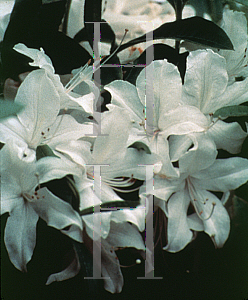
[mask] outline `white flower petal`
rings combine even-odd
[[[198,216],[195,212],[194,214],[188,215],[187,220],[188,224],[190,229],[197,231],[204,231],[204,227],[203,222]]]
[[[82,230],[83,228],[81,219],[78,213],[73,209],[71,205],[52,194],[47,188],[43,188],[38,191],[38,195],[39,199],[33,203],[33,207],[37,214],[45,221],[46,221],[47,225],[55,228],[59,230],[66,235],[77,241],[82,242]],[[68,227],[68,229],[64,229]]]
[[[248,160],[243,158],[237,157],[225,159],[217,159],[214,164],[206,169],[194,174],[191,179],[192,184],[197,187],[198,186],[204,189],[214,191],[219,191],[226,192],[230,190],[234,190],[243,184],[248,180]]]
[[[69,266],[62,271],[54,274],[51,274],[48,278],[46,284],[47,285],[51,284],[52,282],[59,281],[63,281],[74,277],[79,273],[80,269],[80,264],[76,252],[73,260],[69,265]]]
[[[142,194],[146,192],[147,195],[152,194],[158,198],[167,201],[174,192],[185,189],[184,188],[184,180],[180,179],[180,178],[169,180],[169,178],[167,178],[161,175],[155,175],[154,178],[154,189],[150,191],[151,190],[145,190],[144,186],[142,186],[140,190],[140,194]]]
[[[202,191],[205,197],[209,199],[205,206],[211,206],[213,201],[215,204],[213,211],[213,212],[210,218],[206,220],[203,220],[204,227],[204,231],[211,237],[215,245],[215,246],[219,248],[223,246],[227,239],[229,235],[230,229],[230,219],[228,214],[226,210],[218,198],[211,193],[207,191]],[[209,210],[211,210],[212,208],[210,207]]]
[[[223,94],[226,88],[228,81],[228,76],[226,70],[226,63],[224,58],[215,53],[211,50],[198,50],[190,53],[187,59],[187,68],[185,78],[185,82],[183,88],[183,98],[182,100],[184,104],[195,106],[199,108],[203,113],[209,113],[214,112],[219,104],[216,99]]]
[[[171,135],[169,138],[169,150],[170,158],[172,162],[178,161],[180,157],[186,153],[188,149],[192,146],[192,139],[187,135],[183,135],[179,136],[175,135]]]
[[[218,120],[215,124],[208,129],[207,134],[212,138],[216,145],[217,149],[223,149],[231,153],[231,154],[235,154],[240,152],[244,141],[247,136],[247,133],[243,131],[240,125],[236,122],[230,123],[226,123],[220,120]]]
[[[116,107],[112,112],[108,112],[104,113],[104,117],[101,123],[102,135],[97,136],[94,144],[93,153],[94,159],[94,163],[99,164],[99,163],[106,164],[110,164],[110,162],[113,162],[113,159],[120,159],[124,155],[127,144],[128,137],[129,131],[131,127],[131,122],[128,115],[128,112],[124,109]]]
[[[32,144],[35,148],[39,144],[42,138],[42,132],[46,130],[50,125],[54,123],[58,114],[60,107],[60,103],[59,96],[52,82],[48,77],[44,70],[35,70],[28,75],[18,90],[16,97],[16,102],[19,102],[24,105],[24,109],[19,113],[17,114],[18,118],[21,123],[26,129],[28,133],[28,143]]]
[[[6,247],[11,261],[17,269],[22,271],[26,271],[26,264],[31,260],[36,242],[36,225],[39,217],[32,207],[29,202],[25,202],[21,198],[19,204],[11,211],[10,215],[7,220],[7,223],[5,229],[5,233],[4,238]]]
[[[146,75],[149,71],[153,75],[154,93],[155,102],[158,101],[157,105],[155,107],[159,105],[163,111],[167,111],[175,108],[178,104],[181,98],[181,91],[182,83],[180,75],[178,68],[173,64],[166,61],[168,60],[158,60],[153,62],[148,66],[142,70],[137,79],[136,85],[141,99],[144,101],[145,97],[144,90],[145,92],[144,86],[145,87],[144,83],[146,82]]]
[[[62,178],[67,175],[71,174],[77,176],[81,177],[82,173],[81,169],[77,167],[78,166],[68,160],[65,160],[61,158],[53,157],[42,157],[36,164],[36,183],[37,181],[37,177],[38,179],[39,184],[50,181],[54,179],[58,179]]]
[[[159,128],[163,131],[166,136],[173,135],[178,135],[187,134],[193,132],[199,132],[203,131],[209,127],[209,121],[199,109],[193,106],[181,105],[165,114],[159,120]]]
[[[155,61],[141,71],[136,81],[137,89],[140,99],[144,106],[148,106],[147,101],[152,101],[154,112],[153,124],[155,128],[156,128],[160,118],[163,118],[163,114],[167,112],[172,109],[176,108],[181,98],[181,92],[182,84],[180,75],[178,71],[177,67],[170,63],[165,60],[164,61]],[[147,99],[147,93],[148,89],[151,89],[151,95],[153,95],[153,99]]]
[[[17,117],[10,117],[3,120],[1,120],[0,127],[0,141],[4,143],[9,139],[18,139],[24,141],[27,143],[29,139],[28,138],[28,134],[25,128],[19,121]]]
[[[92,160],[92,156],[90,150],[91,144],[88,142],[79,140],[75,141],[73,140],[66,143],[64,143],[56,146],[56,150],[64,155],[66,154],[66,155],[70,157],[72,161],[83,167]]]
[[[131,119],[134,118],[134,120],[141,120],[144,118],[143,109],[145,108],[143,104],[141,102],[138,95],[136,87],[130,83],[126,81],[116,80],[105,86],[104,89],[105,89],[110,92],[112,97],[111,102],[114,105],[124,108],[130,112],[131,112]]]
[[[223,12],[223,17],[221,27],[227,34],[231,41],[234,47],[234,51],[223,50],[219,50],[219,54],[226,58],[227,63],[227,67],[228,75],[233,77],[238,76],[244,67],[247,62],[247,58],[245,61],[244,57],[247,45],[248,38],[247,31],[247,21],[244,12],[233,11],[229,9],[225,8]]]
[[[55,148],[61,144],[66,143],[67,143],[72,140],[76,140],[88,134],[92,134],[93,132],[93,127],[92,123],[81,124],[76,121],[72,116],[68,115],[59,115],[56,120],[50,129],[49,134],[47,134],[46,138],[43,143],[45,143],[49,145],[52,149],[57,149]]]
[[[155,154],[148,154],[142,150],[138,150],[134,148],[128,148],[125,154],[122,159],[113,161],[109,166],[102,166],[101,169],[103,175],[107,178],[112,179],[115,177],[132,177],[136,179],[143,180],[146,178],[146,170],[144,166],[154,164],[160,162],[160,157]]]
[[[217,98],[215,100],[215,105],[211,105],[211,112],[213,113],[218,109],[225,106],[238,105],[247,101],[248,97],[248,78],[244,79],[246,80],[235,82],[227,87],[224,93]]]
[[[190,199],[188,194],[185,189],[184,191],[177,192],[172,195],[168,202],[168,225],[167,234],[168,244],[162,249],[172,252],[177,252],[183,249],[193,238],[193,234],[189,227],[187,219],[187,212],[190,201]]]
[[[157,135],[152,137],[150,148],[151,148],[151,151],[159,155],[160,156],[162,165],[158,174],[165,176],[168,178],[176,178],[180,175],[178,169],[173,167],[169,154],[169,145],[166,134],[162,133],[158,133]]]
[[[20,53],[29,57],[35,61],[29,64],[32,66],[42,68],[49,72],[54,73],[54,70],[51,59],[45,54],[43,49],[41,48],[40,50],[29,48],[23,44],[21,43],[14,45],[13,49]]]
[[[179,169],[180,173],[187,173],[192,174],[200,170],[205,169],[209,166],[213,164],[216,158],[217,154],[217,152],[215,144],[205,133],[197,133],[193,134],[189,134],[188,136],[192,139],[194,146],[187,151],[179,160]]]
[[[136,227],[136,226],[126,223],[118,224],[120,223],[111,222],[111,229],[109,234],[106,240],[102,239],[102,275],[105,277],[110,277],[110,279],[106,279],[104,282],[105,289],[112,293],[121,292],[123,284],[123,279],[120,268],[118,259],[116,259],[116,255],[113,249],[117,249],[119,247],[133,247],[139,250],[145,251],[145,246],[142,237]]]

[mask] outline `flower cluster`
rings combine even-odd
[[[104,113],[97,112],[97,103],[101,96],[101,89],[94,83],[93,74],[96,70],[88,63],[74,73],[70,81],[64,86],[55,71],[51,60],[42,49],[32,49],[20,43],[14,46],[14,50],[32,59],[31,65],[37,68],[28,74],[18,89],[14,102],[23,108],[17,114],[0,120],[1,164],[1,214],[9,213],[5,229],[5,244],[11,261],[17,269],[25,271],[32,257],[36,242],[36,227],[39,218],[77,242],[82,243],[93,253],[94,243],[101,247],[101,271],[107,290],[113,293],[122,291],[123,281],[119,261],[115,251],[121,248],[130,247],[138,249],[144,259],[152,262],[151,254],[141,235],[145,228],[150,198],[153,199],[154,211],[162,210],[168,222],[163,249],[174,253],[185,248],[196,236],[197,232],[203,231],[210,236],[217,248],[222,247],[229,236],[230,220],[225,204],[231,192],[247,182],[248,174],[248,159],[234,156],[239,153],[248,134],[237,122],[226,123],[221,111],[231,106],[238,106],[248,100],[247,57],[247,25],[243,14],[225,9],[221,25],[232,41],[236,51],[209,49],[192,49],[192,45],[185,43],[185,47],[191,50],[187,58],[184,80],[177,67],[166,59],[155,60],[140,71],[134,84],[122,79],[115,80],[104,86],[105,93],[111,94],[111,101]],[[66,177],[79,202],[77,206],[57,197],[46,184]],[[49,277],[46,284],[74,277],[80,271],[80,260],[75,249],[75,255],[69,266],[64,270]],[[139,203],[123,200],[119,192],[130,194],[138,190]],[[233,155],[228,158],[218,158],[219,148]],[[236,38],[235,29],[238,25],[242,30],[242,40]],[[142,11],[153,11],[150,5],[160,5],[147,2]],[[111,14],[107,9],[104,14],[111,19]],[[133,186],[135,181],[141,182],[138,188]],[[120,9],[127,10],[130,3]],[[218,198],[216,192],[221,192],[222,196]],[[107,211],[96,209],[107,207]],[[152,264],[146,273],[154,268]],[[153,185],[147,184],[152,179]]]

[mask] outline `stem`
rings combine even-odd
[[[175,8],[176,16],[176,20],[181,20],[182,18],[182,8],[183,10],[182,4],[182,0],[177,0],[177,3]],[[180,40],[177,40],[175,44],[175,48],[178,53],[179,53],[180,49]]]

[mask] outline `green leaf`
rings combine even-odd
[[[14,115],[20,111],[23,107],[21,104],[6,100],[0,100],[0,119],[1,119]]]
[[[149,148],[145,143],[139,141],[135,142],[127,148],[134,148],[138,150],[138,151],[142,150],[146,152],[147,154],[151,154],[151,152]]]
[[[36,159],[38,160],[44,157],[51,156],[60,158],[56,155],[55,155],[51,148],[47,145],[41,145],[37,147],[36,152]]]
[[[153,40],[171,38],[169,39],[183,40],[203,45],[220,49],[233,50],[233,46],[232,43],[227,35],[221,28],[211,21],[210,21],[197,16],[193,17],[163,24],[158,28],[153,31]],[[132,40],[125,44],[121,45],[117,52],[119,52],[131,46],[142,42],[146,42],[146,34]]]
[[[114,201],[110,202],[102,203],[101,205],[93,206],[92,206],[80,211],[80,215],[82,216],[90,214],[93,214],[95,209],[97,208],[98,211],[105,212],[111,211],[115,210],[113,208],[117,209],[116,210],[124,208],[126,209],[131,208],[136,208],[140,203],[140,201]]]
[[[219,119],[224,119],[228,117],[241,117],[248,116],[248,106],[240,105],[236,105],[232,106],[229,106],[221,108],[216,111],[213,116],[216,117],[221,118]]]

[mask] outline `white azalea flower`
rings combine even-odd
[[[238,123],[234,123],[228,124],[216,118],[209,118],[211,116],[220,108],[232,105],[238,105],[246,101],[248,96],[248,79],[228,85],[228,75],[226,69],[226,60],[211,50],[198,50],[193,52],[188,56],[187,63],[187,68],[185,78],[185,82],[182,91],[182,97],[181,104],[186,105],[194,106],[208,118],[208,124],[205,128],[205,131],[209,137],[211,137],[218,147],[228,151],[231,153],[238,153],[241,149],[242,144],[247,135],[241,128]]]
[[[13,49],[20,53],[29,57],[35,60],[29,64],[46,70],[48,78],[52,81],[60,97],[60,109],[80,109],[88,114],[92,114],[95,103],[98,99],[100,94],[99,90],[92,81],[93,69],[91,65],[91,67],[87,64],[78,70],[70,82],[64,87],[61,82],[59,75],[55,74],[55,72],[51,61],[49,57],[45,54],[43,49],[40,50],[28,48],[24,44],[20,44],[15,45]],[[81,83],[82,87],[78,87]],[[71,92],[71,91],[75,90],[75,93]]]
[[[85,172],[87,172],[88,180],[88,184],[80,178],[75,177],[75,183],[80,195],[80,210],[88,209],[86,208],[103,203],[114,201],[124,201],[113,191],[125,187],[132,186],[133,178],[144,180],[146,175],[144,169],[138,165],[152,164],[157,162],[159,158],[153,154],[147,154],[143,151],[132,148],[127,148],[127,142],[131,123],[127,112],[123,109],[116,107],[117,108],[103,114],[103,118],[101,124],[101,134],[94,139],[92,152],[89,156],[89,143],[83,141],[79,141],[72,143],[68,146],[64,144],[56,149],[67,156],[81,167],[84,173],[82,176],[86,176]],[[136,225],[140,231],[144,231],[144,223],[145,217],[144,204],[133,210],[127,209],[108,212],[99,215],[99,222],[101,222],[101,232],[97,233],[94,229],[93,219],[92,215],[82,216],[86,228],[87,234],[93,239],[93,232],[106,239],[110,229],[110,221],[121,222],[130,222]],[[97,195],[93,190],[94,182],[96,178],[101,182],[101,196]],[[95,173],[92,165],[102,165],[101,170],[100,179]],[[72,148],[73,146],[77,147],[77,152]],[[125,181],[123,177],[129,178]]]
[[[57,149],[69,157],[80,166],[83,172],[80,177],[74,176],[76,186],[80,196],[80,212],[90,207],[100,205],[107,202],[124,201],[116,194],[114,190],[120,187],[132,185],[129,180],[115,179],[115,177],[131,176],[145,179],[145,174],[144,169],[138,166],[139,163],[152,163],[156,161],[154,155],[144,154],[135,149],[127,149],[127,143],[129,131],[131,123],[127,112],[123,109],[116,107],[117,108],[103,114],[103,118],[101,124],[101,135],[97,136],[93,142],[93,149],[90,157],[88,152],[90,143],[80,140],[68,145],[63,145]],[[141,204],[136,208],[117,209],[115,210],[91,214],[82,216],[83,224],[87,234],[91,240],[101,239],[101,253],[102,257],[101,264],[102,276],[111,278],[105,280],[105,289],[113,293],[122,291],[123,279],[120,268],[119,262],[114,251],[120,247],[134,247],[137,249],[145,250],[144,242],[139,232],[145,230],[145,213],[144,200]],[[47,283],[48,284],[55,280],[62,280],[76,274],[78,270],[75,258],[71,265],[65,270],[57,274],[52,274]],[[90,165],[109,165],[101,167],[100,179],[91,166],[87,166],[86,162]],[[95,180],[101,181],[101,193],[99,196],[95,190]],[[92,249],[91,242],[87,244],[87,238],[83,241]],[[77,146],[77,151],[72,150],[70,146]],[[96,221],[101,226],[97,229],[95,225]],[[85,182],[86,176],[85,170],[89,179]]]
[[[6,144],[0,152],[1,160],[1,214],[8,212],[9,216],[7,220],[4,237],[7,250],[11,261],[17,269],[25,271],[27,263],[31,260],[36,242],[36,225],[39,217],[43,219],[50,226],[54,227],[77,241],[82,242],[82,222],[80,216],[74,211],[70,205],[52,194],[47,188],[39,188],[39,184],[55,179],[61,178],[68,174],[80,175],[80,171],[74,165],[63,162],[58,158],[50,157],[44,158],[35,163],[18,158],[19,152],[18,146],[13,143]],[[69,226],[69,231],[63,229]]]
[[[235,81],[235,78],[240,77],[246,78],[248,75],[248,70],[247,63],[248,65],[247,50],[248,42],[247,25],[247,21],[244,13],[230,10],[226,5],[223,12],[223,17],[219,25],[226,33],[230,39],[234,47],[234,50],[211,49],[214,51],[224,57],[226,61],[226,67],[229,78],[228,84],[232,85]],[[193,44],[189,42],[182,42],[180,46],[184,46],[188,50],[192,52],[199,49],[206,49],[206,47]]]
[[[182,157],[179,161],[179,166],[184,164],[188,172],[180,174],[180,178],[176,180],[169,180],[158,175],[154,176],[154,190],[146,192],[155,195],[155,205],[160,207],[168,217],[167,244],[164,249],[171,252],[176,252],[182,250],[193,238],[193,231],[205,231],[212,239],[216,247],[222,247],[228,237],[230,229],[230,222],[228,214],[221,201],[213,194],[209,191],[216,191],[226,193],[237,188],[246,182],[248,177],[248,160],[241,158],[218,159],[211,165],[206,168],[202,165],[197,171],[196,163],[192,163],[192,161]],[[190,204],[196,212],[188,216],[188,209]],[[208,161],[202,155],[201,159],[208,165]]]
[[[182,84],[180,75],[177,68],[165,60],[163,61],[155,61],[141,71],[136,82],[136,87],[130,83],[117,80],[104,87],[112,94],[111,104],[107,107],[116,106],[124,108],[129,112],[133,125],[129,140],[130,144],[138,140],[142,141],[148,145],[152,152],[161,156],[163,165],[160,173],[167,176],[178,177],[178,172],[171,164],[169,156],[169,147],[167,138],[171,135],[184,135],[188,133],[204,131],[208,126],[210,122],[209,117],[204,115],[195,107],[188,105],[180,105],[182,90]],[[152,88],[146,80],[146,73],[151,72],[153,76],[153,94],[154,98],[152,103],[153,111],[153,119],[145,119],[145,110],[151,108],[146,101],[146,93],[147,89]],[[145,125],[152,130],[152,135],[146,134]]]
[[[19,88],[16,97],[15,101],[23,105],[24,109],[18,113],[16,117],[10,117],[0,123],[0,141],[4,143],[9,139],[15,139],[22,143],[24,147],[35,150],[40,144],[48,144],[52,149],[56,149],[56,145],[73,140],[75,140],[83,136],[92,132],[92,125],[80,124],[70,115],[59,115],[60,105],[60,97],[53,83],[45,70],[41,69],[42,70],[36,70],[30,73]]]
[[[221,22],[221,28],[225,31],[232,42],[234,47],[234,51],[223,50],[219,50],[218,53],[223,56],[226,60],[227,64],[227,70],[229,77],[230,82],[235,81],[235,77],[248,77],[248,57],[247,50],[248,44],[247,21],[244,13],[230,10],[226,7],[223,12],[223,18]]]

